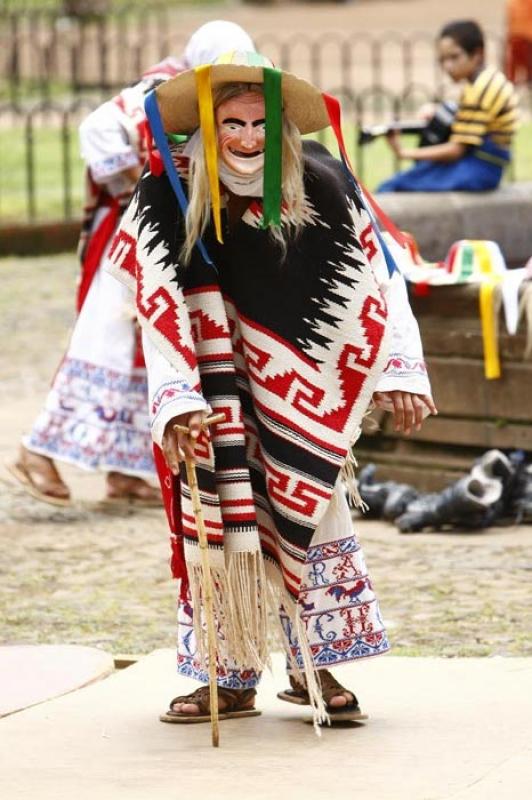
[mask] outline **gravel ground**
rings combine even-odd
[[[173,646],[176,588],[169,576],[167,530],[162,511],[108,513],[97,506],[103,491],[103,477],[65,467],[63,473],[73,489],[76,507],[60,511],[36,502],[11,485],[4,470],[0,484],[0,610],[4,643],[77,643],[101,646],[115,654],[121,652],[146,653],[156,647]],[[402,536],[391,526],[363,519],[356,522],[396,655],[532,655],[532,526],[495,529],[476,534],[429,534]],[[21,433],[28,428],[45,395],[48,383],[66,342],[77,269],[74,256],[1,260],[2,289],[0,308],[0,461],[10,460],[15,453]]]

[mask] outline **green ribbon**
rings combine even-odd
[[[182,144],[182,143],[187,141],[189,137],[190,136],[171,133],[166,133],[167,137],[175,144]]]
[[[265,150],[263,192],[263,216],[262,227],[265,228],[271,225],[281,226],[282,176],[282,72],[276,68],[264,67],[263,71],[264,81],[265,113]]]
[[[465,244],[463,248],[462,255],[460,278],[461,281],[466,281],[471,275],[473,271],[474,261],[474,252],[473,247],[469,244]]]

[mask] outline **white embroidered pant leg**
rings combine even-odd
[[[208,672],[202,667],[197,651],[196,639],[193,626],[193,608],[189,600],[184,601],[180,600],[178,604],[178,636],[177,659],[177,670],[179,674],[195,679],[204,684],[209,683]],[[254,688],[259,684],[261,675],[253,669],[239,669],[230,664],[217,667],[217,682],[219,686],[231,689],[241,689]]]
[[[379,607],[368,573],[362,549],[354,532],[352,518],[342,486],[338,481],[330,504],[313,537],[304,565],[298,606],[307,634],[314,665],[317,669],[325,668],[385,652],[390,649]],[[287,617],[281,610],[281,620],[290,643],[291,653],[302,669],[303,664],[299,650],[297,638]]]

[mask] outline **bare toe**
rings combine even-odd
[[[329,705],[333,708],[342,708],[348,705],[353,702],[353,697],[351,694],[348,698],[347,694],[337,694],[329,700]]]
[[[200,710],[197,704],[191,703],[182,703],[180,711],[185,714],[196,715],[200,713]]]

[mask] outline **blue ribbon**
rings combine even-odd
[[[340,151],[341,160],[344,170],[352,183],[358,198],[362,206],[367,212],[370,218],[372,225],[380,245],[383,251],[387,266],[390,279],[395,271],[401,272],[398,268],[395,260],[386,242],[383,237],[372,209],[366,203],[361,189],[346,161],[342,153]]]
[[[155,90],[153,90],[146,95],[145,102],[145,109],[155,143],[160,153],[170,183],[178,201],[183,217],[187,216],[188,200],[181,181],[173,161],[170,149],[164,129],[156,96]],[[202,241],[199,237],[196,244],[205,262],[211,266],[216,271],[216,267],[207,252],[207,251]]]

